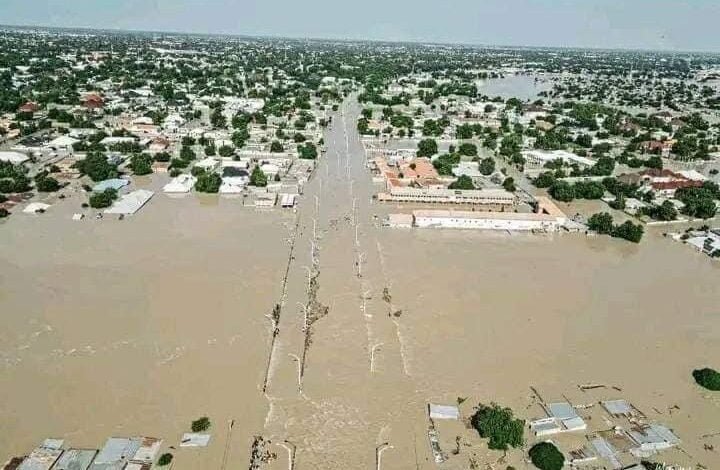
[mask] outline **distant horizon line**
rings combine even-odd
[[[365,39],[310,36],[303,37],[266,34],[228,33],[224,32],[213,33],[173,30],[150,30],[98,27],[76,26],[58,26],[35,24],[0,24],[0,29],[8,28],[24,30],[34,29],[49,30],[99,32],[133,34],[161,34],[181,36],[196,36],[241,38],[271,40],[309,41],[320,42],[371,43],[385,44],[450,46],[458,47],[496,49],[534,49],[590,51],[605,52],[631,52],[677,54],[689,54],[720,55],[720,51],[668,49],[634,48],[585,46],[520,45],[433,41],[405,40]]]

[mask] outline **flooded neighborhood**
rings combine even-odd
[[[0,310],[4,320],[0,335],[0,459],[8,470],[235,469],[265,470],[358,469],[720,469],[720,396],[718,392],[720,274],[717,211],[720,132],[714,98],[720,93],[720,59],[573,53],[560,62],[555,51],[391,46],[175,36],[144,36],[7,29],[0,41],[41,58],[25,68],[1,52],[0,76],[12,89],[0,126]],[[648,72],[648,88],[667,89],[686,80],[704,84],[687,88],[682,107],[647,104],[640,115],[620,110],[632,103],[623,90],[640,79]],[[85,80],[73,98],[29,91],[46,87],[41,71],[64,63],[53,84],[62,88],[70,75]],[[619,77],[607,104],[597,104],[589,63]],[[130,81],[132,71],[145,70],[147,83]],[[168,82],[192,76],[174,88]]]

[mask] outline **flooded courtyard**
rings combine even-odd
[[[69,220],[81,201],[74,197],[57,204],[41,217],[16,215],[0,226],[0,306],[5,322],[0,334],[0,454],[21,455],[46,437],[62,437],[75,447],[97,447],[110,435],[154,435],[173,447],[194,418],[206,415],[213,421],[211,445],[206,449],[178,450],[174,469],[248,468],[256,435],[271,458],[260,466],[270,469],[374,468],[382,449],[382,469],[430,469],[436,467],[428,445],[426,403],[452,403],[467,397],[461,409],[466,416],[479,401],[502,403],[527,420],[532,385],[553,399],[578,394],[578,384],[607,384],[607,399],[625,397],[650,416],[671,426],[683,441],[684,462],[719,468],[720,456],[705,445],[720,448],[720,399],[700,391],[691,380],[692,369],[712,364],[720,355],[718,266],[651,231],[640,246],[602,237],[488,234],[479,232],[381,229],[376,219],[394,208],[373,202],[373,188],[355,129],[358,105],[346,104],[325,137],[328,148],[304,194],[298,213],[242,208],[242,200],[191,196],[174,199],[158,193],[140,213],[125,220]],[[459,423],[455,432],[472,445],[450,459],[446,468],[467,468],[471,456],[486,464],[497,461]],[[525,468],[516,454],[508,459],[518,468]],[[442,435],[443,442],[454,442],[455,435]]]

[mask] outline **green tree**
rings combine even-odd
[[[171,158],[170,154],[166,152],[159,152],[154,155],[153,159],[157,162],[168,162],[172,159]]]
[[[97,182],[116,177],[118,174],[116,166],[110,163],[102,153],[91,153],[86,156],[86,158],[75,163],[75,167],[82,173],[90,177],[93,181]]]
[[[549,188],[555,183],[556,179],[552,172],[544,172],[540,174],[539,173],[538,177],[533,180],[534,185],[539,188]]]
[[[515,192],[517,188],[513,177],[507,177],[503,182],[503,188],[507,191],[511,192]]]
[[[606,212],[593,214],[588,221],[588,228],[600,234],[611,234],[613,230],[613,219],[612,215]]]
[[[184,159],[173,158],[170,162],[170,169],[182,169],[187,168],[188,164],[189,166],[189,161]]]
[[[433,165],[440,175],[449,176],[453,174],[452,171],[453,167],[460,162],[460,155],[453,153],[449,153],[440,156],[433,161]]]
[[[720,373],[710,368],[704,368],[702,369],[697,369],[692,372],[693,377],[698,385],[702,386],[702,387],[712,391],[720,391]]]
[[[89,203],[90,207],[95,208],[106,208],[112,205],[112,204],[117,198],[117,192],[114,188],[109,188],[101,192],[96,192],[92,194],[89,198]]]
[[[479,165],[479,171],[484,175],[491,175],[495,170],[496,165],[494,159],[490,157],[487,157],[482,160]]]
[[[208,417],[204,416],[196,420],[191,423],[191,428],[192,432],[200,432],[207,431],[211,427],[211,423]]]
[[[146,175],[152,173],[152,157],[149,155],[144,153],[132,156],[130,164],[128,165],[135,175]]]
[[[471,143],[461,143],[458,148],[458,152],[462,155],[467,156],[475,156],[478,154],[478,150],[476,145]]]
[[[270,152],[276,153],[280,153],[284,152],[284,147],[279,141],[275,140],[271,143],[270,150]]]
[[[218,174],[210,172],[204,172],[197,177],[197,181],[195,185],[195,190],[199,192],[210,193],[217,193],[222,183],[222,178]]]
[[[180,157],[182,160],[189,161],[196,159],[196,155],[192,148],[188,146],[183,146],[181,149],[180,153]]]
[[[580,146],[583,147],[588,148],[592,147],[592,137],[588,134],[581,134],[575,139],[575,143]]]
[[[617,238],[621,238],[638,244],[641,240],[644,232],[643,226],[639,224],[635,224],[628,220],[622,224],[614,227],[611,235]]]
[[[597,161],[595,165],[588,170],[588,174],[595,176],[607,176],[611,175],[614,170],[615,166],[615,161],[613,158],[605,156],[601,156]]]
[[[425,139],[418,142],[418,146],[417,157],[430,157],[438,153],[438,147],[437,142],[433,139]]]
[[[676,191],[675,198],[683,202],[684,206],[682,210],[683,213],[691,216],[706,219],[713,218],[717,211],[717,207],[714,201],[718,196],[717,186],[712,183],[705,182],[702,187],[696,188],[681,188]]]
[[[458,139],[470,139],[473,137],[474,131],[473,127],[468,124],[464,124],[456,127],[456,134]]]
[[[489,449],[506,450],[510,447],[518,448],[523,445],[523,440],[524,420],[514,418],[512,410],[493,403],[489,406],[480,404],[471,419],[472,426],[478,431],[479,435],[483,438],[489,439],[488,445]]]
[[[173,455],[170,453],[163,453],[158,460],[158,465],[162,467],[162,466],[166,466],[170,464],[171,463],[173,459]]]
[[[232,146],[223,145],[218,149],[218,153],[221,157],[225,157],[226,158],[230,157],[234,154],[234,150]]]
[[[472,180],[469,176],[465,175],[461,175],[458,179],[449,185],[449,189],[471,190],[476,188],[475,187]]]
[[[666,200],[659,206],[657,206],[644,210],[644,214],[645,213],[654,219],[662,221],[671,221],[676,219],[678,214],[677,210],[670,200]]]
[[[549,194],[554,198],[559,201],[566,202],[571,202],[575,197],[574,186],[564,181],[556,181],[549,189]]]
[[[316,146],[312,142],[308,142],[304,145],[298,146],[299,155],[301,159],[308,159],[313,160],[317,158],[318,154]]]
[[[36,187],[39,192],[54,192],[58,191],[61,187],[60,183],[54,178],[46,176],[36,180]]]
[[[530,449],[529,454],[531,460],[534,466],[541,470],[560,470],[563,468],[565,461],[564,455],[550,442],[542,442],[536,444]]]
[[[255,167],[252,172],[250,178],[250,184],[259,187],[263,187],[267,186],[267,177],[262,171],[259,167]]]

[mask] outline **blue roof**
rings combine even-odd
[[[92,189],[97,192],[101,192],[111,188],[117,190],[121,189],[121,188],[130,184],[129,180],[115,178],[117,179],[110,179],[102,181],[96,184]]]

